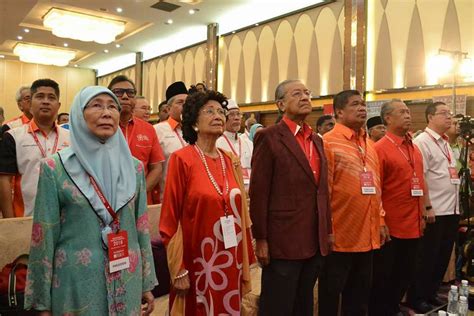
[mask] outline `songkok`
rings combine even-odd
[[[188,91],[184,82],[180,81],[172,83],[167,89],[166,92],[166,99],[167,101],[173,97],[180,94],[188,94]]]
[[[236,101],[232,99],[228,99],[227,102],[227,110],[229,111],[235,109],[239,110],[239,106],[237,105]]]
[[[372,117],[367,120],[367,129],[369,129],[377,125],[379,125],[383,124],[382,120],[380,116],[374,116],[376,117]]]

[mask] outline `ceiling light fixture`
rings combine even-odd
[[[191,9],[188,11],[190,15],[192,15],[196,13],[196,12],[200,10],[198,9]]]
[[[121,44],[116,44],[115,46],[116,48],[120,48],[121,46]]]
[[[169,19],[164,23],[168,25],[173,24],[173,20],[171,19]]]
[[[5,55],[0,55],[0,58],[5,58]]]
[[[104,49],[103,53],[104,52],[105,53],[109,53],[109,50],[108,49]]]
[[[45,16],[43,21],[43,25],[48,28],[52,29],[52,33],[56,36],[63,38],[69,38],[88,42],[93,41],[103,45],[114,41],[117,36],[125,31],[125,22],[108,19],[99,17],[76,12],[68,11],[56,8],[52,8]]]
[[[25,33],[29,33],[31,31],[27,28],[25,28],[24,31]]]
[[[77,68],[79,66],[76,64],[73,66]]]
[[[20,43],[15,46],[14,50],[14,54],[20,57],[20,60],[24,62],[42,64],[49,65],[64,66],[68,65],[70,61],[76,57],[75,51],[56,48],[45,46],[36,45],[30,44]]]
[[[68,47],[68,43],[64,43],[63,45],[64,47]]]
[[[19,40],[23,40],[23,37],[21,36],[17,36],[18,41]]]
[[[118,13],[122,13],[123,11],[124,10],[120,7],[117,7],[116,10]]]

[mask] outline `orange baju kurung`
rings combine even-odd
[[[213,185],[195,146],[188,146],[172,154],[170,160],[163,201],[160,223],[160,232],[168,251],[168,260],[172,281],[180,269],[189,270],[190,289],[184,299],[185,303],[179,310],[174,306],[176,297],[172,289],[170,297],[170,305],[171,315],[240,315],[241,296],[249,291],[250,281],[248,266],[250,261],[255,261],[250,241],[250,221],[246,204],[246,197],[240,172],[240,165],[228,153],[223,153],[228,185],[228,194],[221,197]],[[237,246],[225,250],[220,219],[225,213],[225,205],[227,205],[227,215],[233,215],[237,237]],[[221,160],[205,156],[209,170],[222,192],[226,192]]]

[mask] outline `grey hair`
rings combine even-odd
[[[172,105],[174,101],[176,96],[171,97],[169,100],[168,98],[167,105],[170,106]]]
[[[301,82],[301,80],[297,79],[288,79],[279,83],[276,88],[275,93],[275,101],[278,101],[284,98],[286,92],[285,89],[286,85],[296,82]]]
[[[387,125],[386,119],[384,118],[394,110],[393,103],[398,102],[404,102],[400,99],[395,98],[382,104],[381,109],[380,116],[383,124],[386,125]]]
[[[24,90],[28,90],[31,91],[31,87],[29,86],[23,86],[21,87],[17,90],[15,97],[16,101],[16,102],[20,102],[22,98],[22,93]]]

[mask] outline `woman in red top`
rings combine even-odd
[[[167,248],[168,262],[172,283],[170,302],[171,315],[240,315],[241,296],[250,291],[250,279],[249,264],[255,261],[250,238],[250,222],[239,158],[216,148],[216,140],[224,131],[227,100],[224,95],[214,91],[208,91],[189,95],[183,109],[182,129],[184,139],[191,145],[174,152],[170,159],[164,194],[160,224],[160,232]]]

